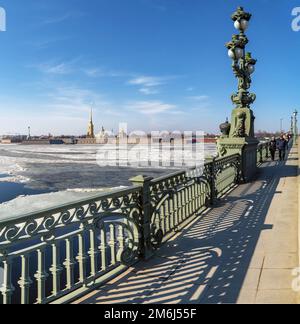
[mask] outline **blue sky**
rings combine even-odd
[[[296,108],[300,108],[300,33],[292,30],[292,9],[300,6],[300,0],[226,0],[28,0],[1,0],[0,4],[7,12],[7,31],[0,33],[0,133],[26,133],[29,124],[34,134],[81,134],[86,132],[89,108],[93,103],[96,131],[103,125],[107,129],[116,129],[119,122],[128,122],[130,129],[155,130],[203,130],[209,132],[218,132],[218,126],[231,113],[232,107],[230,97],[238,86],[231,70],[231,63],[224,45],[235,31],[229,16],[240,4],[254,15],[247,34],[250,40],[249,49],[258,60],[256,72],[253,76],[252,90],[257,94],[257,101],[253,106],[256,116],[256,129],[277,130],[280,125],[280,118],[284,118],[285,128],[289,128],[291,112]]]

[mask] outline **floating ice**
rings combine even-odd
[[[7,220],[13,218],[21,217],[27,214],[41,211],[42,210],[59,206],[57,205],[72,203],[75,201],[83,199],[88,199],[95,196],[98,192],[100,194],[105,191],[109,191],[113,189],[91,190],[85,189],[80,189],[77,191],[66,191],[30,196],[20,196],[8,202],[4,203],[0,205],[0,220]]]
[[[96,145],[74,145],[70,146],[64,145],[0,145],[0,201],[11,201],[0,205],[0,217],[9,218],[39,210],[53,207],[59,204],[67,203],[99,193],[109,190],[105,188],[125,187],[131,184],[128,179],[140,174],[155,177],[159,177],[170,172],[167,168],[158,168],[154,169],[136,168],[100,167],[97,163],[97,153],[102,146]],[[205,153],[214,154],[216,150],[215,145],[207,145]],[[44,192],[53,192],[47,194]],[[116,148],[112,145],[112,149]]]

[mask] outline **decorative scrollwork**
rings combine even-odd
[[[67,225],[72,222],[73,217],[75,217],[69,212],[71,211],[66,211],[62,213],[61,216],[61,220],[62,224]]]
[[[141,189],[135,187],[134,189],[122,190],[112,193],[102,195],[92,201],[88,200],[84,200],[69,206],[64,206],[34,214],[12,221],[4,221],[0,222],[0,247],[16,241],[25,240],[36,237],[45,238],[51,231],[51,237],[56,234],[52,231],[54,231],[72,224],[80,224],[98,217],[99,214],[105,214],[118,213],[121,211],[127,217],[132,217],[129,215],[133,215],[135,219],[140,218],[136,215],[141,211],[138,209],[141,193]]]
[[[125,265],[130,265],[137,255],[136,251],[128,247],[127,247],[121,252],[120,259],[121,263]]]
[[[49,231],[50,230],[55,226],[56,222],[56,218],[52,215],[49,216],[48,216],[44,219],[43,223],[43,227],[47,230]]]
[[[152,224],[151,229],[151,244],[154,249],[158,249],[161,245],[163,241],[164,235],[162,229],[157,229],[155,225]]]
[[[80,207],[76,209],[76,216],[78,220],[82,220],[84,219],[86,214],[85,211],[84,207],[82,206],[80,206]]]
[[[27,224],[25,225],[25,229],[24,229],[26,234],[30,236],[33,236],[36,231],[37,231],[38,227],[38,223],[34,220],[29,220]]]
[[[20,228],[15,225],[10,225],[12,226],[7,227],[4,232],[4,236],[7,241],[11,241],[11,242],[15,240],[17,237],[20,231]]]
[[[110,203],[109,199],[103,199],[101,203],[103,210],[108,210],[110,207]]]

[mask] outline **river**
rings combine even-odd
[[[31,206],[36,207],[32,209],[46,208],[59,203],[65,203],[74,199],[80,199],[96,193],[101,192],[115,188],[121,188],[130,185],[129,179],[139,174],[150,176],[155,178],[174,171],[174,168],[162,167],[148,168],[105,166],[105,167],[97,165],[97,155],[99,152],[99,146],[87,145],[77,145],[73,146],[59,145],[34,145],[30,146],[20,145],[0,145],[0,217],[7,212],[12,213],[19,212],[19,208],[24,212]],[[216,150],[215,145],[205,145],[205,156],[214,155]],[[42,197],[35,198],[38,195]]]

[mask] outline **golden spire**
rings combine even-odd
[[[90,123],[93,123],[93,109],[91,106],[90,115]]]
[[[94,130],[93,117],[93,109],[91,106],[90,115],[90,120],[88,125],[88,129],[87,136],[89,138],[95,138]]]

